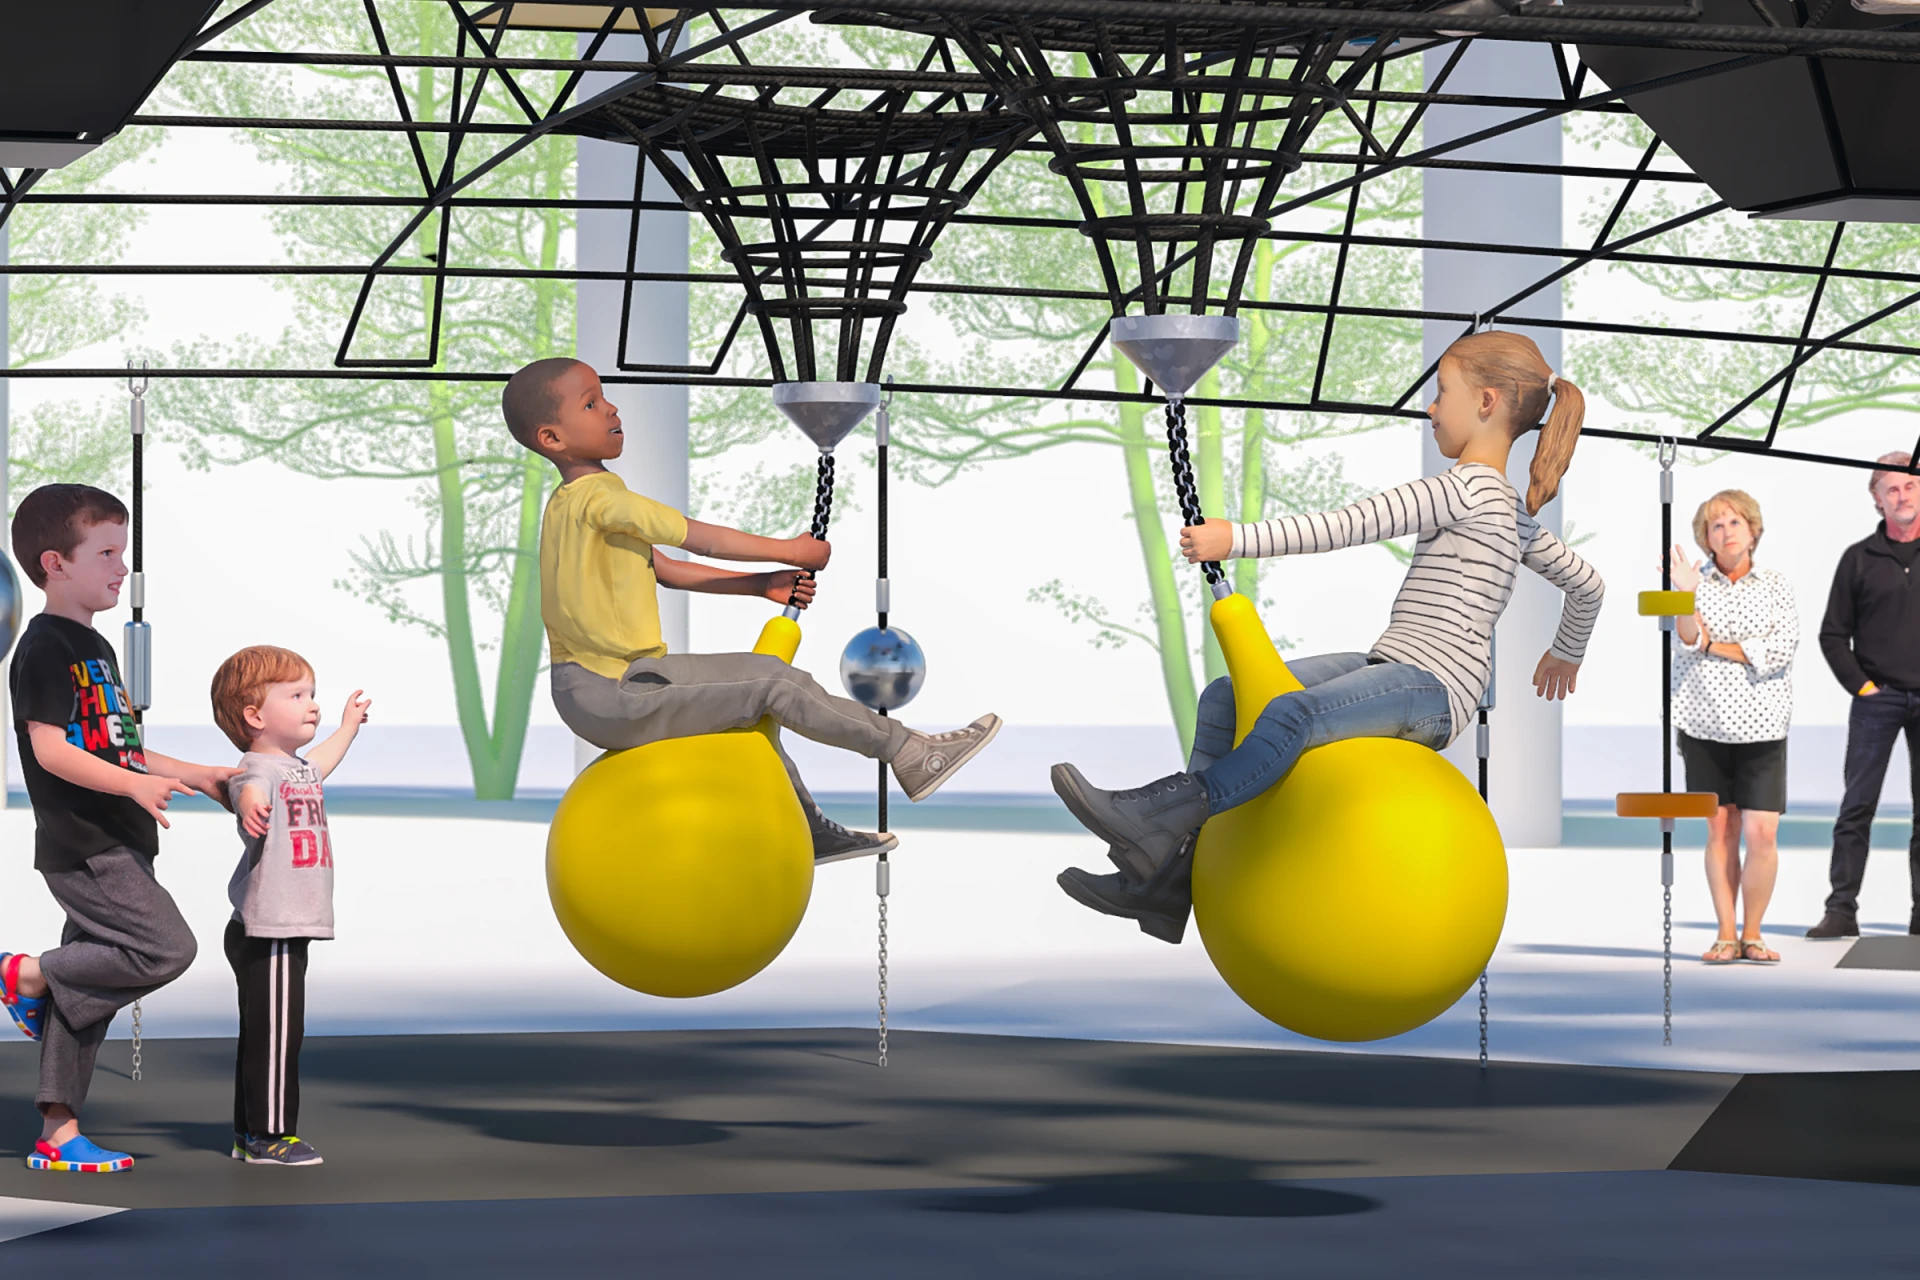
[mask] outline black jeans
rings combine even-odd
[[[1830,874],[1833,891],[1826,903],[1827,911],[1855,917],[1869,850],[1871,827],[1895,740],[1903,730],[1907,735],[1912,793],[1920,801],[1920,693],[1885,689],[1871,695],[1852,698],[1845,763],[1845,794],[1834,829]],[[1920,815],[1917,811],[1908,861],[1915,894],[1916,918],[1920,918]]]

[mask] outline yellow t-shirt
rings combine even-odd
[[[558,487],[544,512],[540,547],[541,607],[554,665],[571,662],[613,679],[619,679],[633,660],[666,655],[661,633],[653,559],[654,545],[681,546],[687,534],[687,518],[668,506],[629,491],[618,475],[601,471]]]

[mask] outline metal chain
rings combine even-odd
[[[1672,915],[1673,821],[1662,820],[1663,948],[1663,1047],[1672,1045]],[[1659,554],[1662,590],[1672,590],[1670,555],[1674,493],[1673,469],[1677,459],[1678,443],[1676,438],[1664,437],[1657,442],[1657,456],[1660,468],[1661,537]],[[1660,619],[1662,714],[1661,734],[1662,792],[1672,793],[1673,736],[1672,731],[1672,645],[1670,636],[1676,622],[1671,616]]]
[[[1495,695],[1494,682],[1497,665],[1497,653],[1490,652],[1493,662],[1477,711],[1476,743],[1478,792],[1484,804],[1489,795],[1490,759],[1490,735],[1489,714]],[[1484,1072],[1488,1066],[1489,1029],[1488,1024],[1488,973],[1484,969],[1478,980],[1479,1048],[1479,1067]]]
[[[133,573],[135,578],[131,612],[136,624],[144,625],[144,479],[143,468],[146,409],[144,397],[150,387],[147,361],[142,361],[139,382],[135,381],[129,358],[127,384],[132,400],[130,411],[132,482],[130,531]],[[142,1002],[137,998],[132,1005],[131,1040],[131,1081],[142,1081]],[[143,705],[139,699],[149,694],[138,694],[135,699],[134,719],[144,736]]]
[[[1484,1071],[1488,1065],[1488,976],[1484,970],[1478,982],[1479,998],[1479,1066]]]
[[[878,906],[878,1066],[888,1066],[888,913],[886,898],[881,896]]]
[[[1663,887],[1663,1046],[1672,1045],[1672,892],[1670,887]]]
[[[1166,430],[1174,486],[1184,524],[1189,527],[1200,526],[1204,521],[1192,468],[1183,401],[1170,400],[1165,408]],[[1224,581],[1219,562],[1206,562],[1201,565],[1205,579],[1210,586]]]

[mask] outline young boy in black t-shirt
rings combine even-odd
[[[172,794],[207,793],[226,803],[225,784],[235,769],[189,764],[144,750],[112,648],[92,626],[94,615],[116,607],[124,578],[128,512],[115,496],[87,485],[48,485],[25,496],[14,519],[10,538],[16,559],[48,602],[23,632],[10,667],[10,689],[20,760],[36,822],[35,865],[67,917],[60,946],[34,956],[0,952],[0,1002],[23,1032],[43,1042],[37,1103],[44,1122],[28,1167],[54,1171],[117,1172],[132,1167],[130,1155],[101,1149],[79,1133],[79,1119],[100,1045],[116,1012],[183,974],[196,956],[196,942],[173,900],[153,876],[158,830]]]

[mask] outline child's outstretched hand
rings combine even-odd
[[[775,571],[767,575],[768,583],[764,596],[775,603],[784,606],[790,604],[801,609],[807,608],[813,601],[817,588],[813,574],[798,571]]]
[[[1226,520],[1209,518],[1202,525],[1183,528],[1180,537],[1181,551],[1189,563],[1216,562],[1229,557],[1232,544],[1232,524]]]
[[[368,718],[371,704],[370,699],[363,696],[363,691],[356,689],[349,697],[342,714],[341,723],[342,728],[357,730]]]
[[[803,534],[787,541],[790,554],[784,557],[785,561],[799,569],[816,572],[825,568],[830,560],[831,548],[828,542],[815,538],[810,534]]]
[[[271,803],[256,787],[245,787],[237,800],[235,810],[241,821],[242,828],[249,836],[262,837],[268,832],[271,815]]]
[[[143,774],[132,774],[128,790],[128,796],[155,818],[162,828],[171,828],[164,814],[174,794],[192,795],[194,791],[179,779],[163,775]]]

